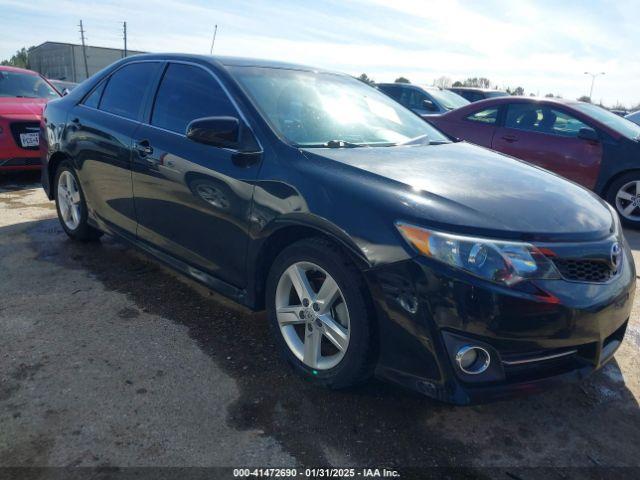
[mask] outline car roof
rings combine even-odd
[[[189,61],[190,60],[210,63],[222,68],[239,66],[297,70],[303,71],[329,73],[341,75],[346,75],[341,73],[322,69],[305,65],[272,60],[246,57],[224,56],[203,55],[178,53],[155,53],[151,54],[141,54],[127,57],[132,60],[138,59],[177,60]]]
[[[469,91],[486,92],[500,92],[507,93],[506,91],[498,89],[485,88],[475,87],[451,86],[453,87],[447,87],[447,89],[452,89]]]
[[[0,70],[3,71],[10,71],[19,73],[23,73],[38,76],[39,74],[33,70],[25,69],[17,67],[9,66],[0,66]]]
[[[475,106],[484,105],[495,105],[518,102],[523,103],[538,103],[545,104],[568,105],[575,105],[581,103],[575,100],[556,98],[542,97],[520,96],[514,96],[510,95],[506,96],[489,98],[480,100],[471,104]],[[469,106],[465,106],[466,109]]]

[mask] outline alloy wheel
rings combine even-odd
[[[620,188],[616,194],[615,203],[616,208],[620,215],[621,215],[628,220],[633,221],[640,221],[640,180],[635,180],[626,183]]]
[[[80,210],[81,200],[80,193],[75,179],[71,172],[65,170],[59,176],[57,188],[57,199],[62,220],[69,230],[74,230],[78,228],[81,218],[81,208]]]
[[[327,370],[333,368],[343,359],[348,347],[350,336],[350,324],[348,308],[342,292],[333,277],[320,267],[310,262],[297,262],[288,267],[282,274],[278,282],[275,301],[276,315],[281,334],[292,353],[307,366],[315,370]]]

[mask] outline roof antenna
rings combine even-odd
[[[212,55],[215,41],[216,37],[217,29],[217,23],[214,27],[214,29],[212,41],[210,51],[210,55]]]

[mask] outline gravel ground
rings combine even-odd
[[[564,467],[640,466],[640,321],[636,304],[627,336],[614,361],[588,380],[524,399],[471,407],[452,407],[376,381],[354,390],[335,392],[315,387],[293,375],[276,354],[263,313],[253,314],[107,236],[99,244],[77,244],[67,239],[57,221],[54,208],[38,185],[38,175],[17,174],[0,176],[0,466],[203,466],[361,466],[466,467],[473,477],[486,474],[488,467],[507,475],[521,467],[550,467],[552,471]],[[640,233],[628,231],[637,262],[640,258]],[[555,478],[537,470],[521,478]]]

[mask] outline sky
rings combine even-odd
[[[499,87],[523,87],[527,93],[542,95],[551,93],[573,98],[589,94],[592,79],[583,72],[606,72],[595,80],[593,99],[611,105],[619,102],[628,106],[640,104],[640,30],[637,26],[640,10],[640,1],[636,0],[486,0],[467,1],[451,0],[323,0],[231,1],[105,0],[100,2],[63,0],[0,0],[0,59],[8,58],[19,48],[49,41],[79,43],[78,21],[82,18],[88,45],[122,48],[122,22],[127,21],[129,49],[156,52],[209,53],[214,25],[219,25],[213,54],[273,59],[314,66],[356,75],[363,73],[380,82],[403,76],[418,84],[431,84],[437,77],[446,76],[455,81],[478,76],[487,77]]]

